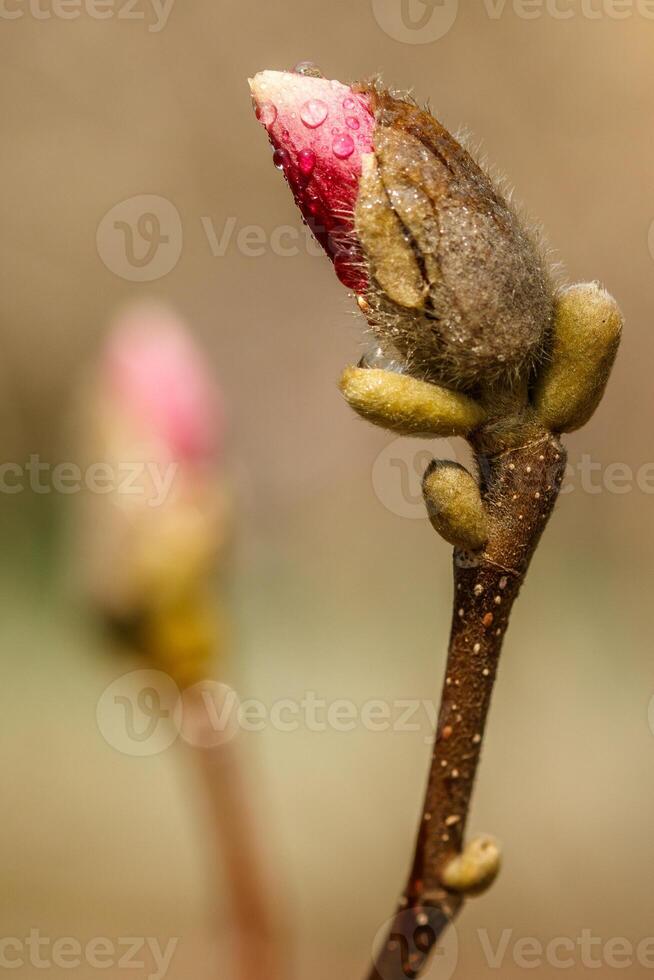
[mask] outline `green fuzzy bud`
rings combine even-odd
[[[534,403],[539,416],[553,432],[571,432],[583,426],[592,416],[602,397],[618,350],[623,323],[623,318],[614,298],[596,282],[573,285],[561,294],[556,307],[550,363],[539,373],[534,393]]]
[[[423,482],[423,492],[430,521],[435,530],[449,543],[463,550],[478,550],[484,546],[488,538],[487,519],[477,482],[469,472],[459,464],[447,461],[434,461],[427,469]]]
[[[361,416],[372,423],[405,435],[444,436],[465,435],[481,425],[485,416],[483,408],[476,402],[463,394],[416,379],[410,376],[380,369],[350,367],[344,371],[339,384],[341,391],[352,408]]]
[[[441,874],[441,880],[444,886],[450,890],[469,895],[480,894],[490,886],[498,874],[501,863],[501,854],[499,846],[495,839],[487,835],[482,835],[470,841],[465,848],[463,853],[454,858],[446,865]]]

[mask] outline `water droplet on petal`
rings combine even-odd
[[[277,117],[277,109],[271,102],[263,102],[256,108],[255,113],[257,119],[266,127],[272,126]]]
[[[303,149],[298,154],[298,164],[300,171],[303,175],[308,176],[313,172],[316,162],[316,155],[311,149]]]
[[[359,128],[360,124],[357,118],[353,116],[346,117],[346,123],[348,127],[355,130]]]
[[[343,106],[345,110],[350,110],[354,108],[355,104],[354,100],[350,97],[346,97],[343,101]]]
[[[277,169],[282,170],[286,167],[289,162],[289,155],[287,151],[283,149],[275,149],[273,153],[273,164]]]
[[[314,62],[308,60],[304,60],[295,65],[293,72],[301,75],[319,78],[324,78],[324,76],[320,69]]]
[[[325,102],[319,99],[310,99],[301,106],[300,113],[300,117],[305,126],[309,128],[316,128],[323,124],[328,114],[328,107]]]
[[[335,137],[332,145],[332,149],[336,157],[340,159],[346,159],[353,154],[355,146],[352,137],[346,134]]]

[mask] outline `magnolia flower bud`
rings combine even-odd
[[[263,71],[249,81],[258,119],[264,125],[274,148],[273,162],[284,173],[305,221],[334,263],[336,272],[345,285],[359,293],[366,289],[367,277],[364,258],[354,232],[353,215],[361,172],[363,154],[371,152],[374,121],[368,97],[338,82],[302,73]]]
[[[173,608],[203,587],[214,566],[225,532],[224,496],[220,474],[224,421],[220,396],[209,369],[183,323],[165,309],[137,305],[117,318],[90,383],[78,400],[77,417],[86,421],[85,453],[94,464],[97,460],[114,475],[108,493],[89,492],[85,498],[83,541],[86,584],[98,609],[117,621],[141,620],[154,608]]]
[[[123,414],[134,438],[159,442],[161,454],[181,462],[202,464],[217,459],[222,451],[223,413],[217,388],[201,355],[194,345],[184,325],[169,311],[154,306],[137,305],[122,315],[109,335],[102,366],[103,383],[117,410]]]
[[[320,77],[265,71],[250,81],[257,112],[275,147],[275,157],[286,176],[304,216],[337,264],[341,278],[364,297],[367,320],[388,357],[401,357],[408,370],[419,378],[467,389],[503,378],[508,383],[526,375],[540,356],[553,319],[553,291],[547,268],[537,245],[482,169],[437,120],[411,102],[373,85],[346,86]]]

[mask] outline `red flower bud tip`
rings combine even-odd
[[[362,168],[362,156],[373,152],[372,137],[375,122],[368,96],[341,83],[298,70],[294,72],[263,71],[249,81],[257,117],[266,129],[274,149],[273,162],[283,171],[306,223],[334,263],[337,274],[344,284],[359,294],[366,289],[368,282],[360,247],[354,231],[354,210]]]
[[[121,316],[110,334],[104,361],[104,369],[110,395],[128,414],[133,427],[139,430],[145,438],[156,438],[166,452],[173,458],[190,463],[202,463],[216,460],[220,454],[224,424],[217,390],[201,355],[194,345],[184,325],[170,312],[155,307],[141,306],[131,309]]]

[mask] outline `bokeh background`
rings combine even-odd
[[[458,925],[458,978],[498,975],[482,945],[507,940],[502,976],[523,975],[512,954],[519,939],[593,936],[639,943],[653,934],[654,737],[647,719],[652,694],[652,487],[642,483],[642,467],[654,460],[652,440],[652,289],[654,21],[648,4],[594,0],[525,5],[381,0],[247,4],[233,0],[174,1],[165,22],[146,1],[102,7],[105,16],[15,0],[0,13],[2,115],[0,453],[3,461],[74,459],[75,387],[118,306],[142,297],[165,301],[185,317],[222,384],[229,412],[229,473],[236,509],[235,547],[228,578],[233,625],[230,655],[219,671],[242,697],[352,699],[437,698],[444,662],[451,590],[449,550],[422,519],[416,488],[426,446],[394,439],[355,420],[334,386],[340,369],[361,355],[361,325],[327,262],[306,247],[298,216],[250,109],[247,75],[312,58],[329,76],[348,79],[375,73],[428,101],[451,130],[464,126],[541,223],[568,279],[600,279],[618,297],[628,320],[624,342],[606,398],[590,425],[567,440],[574,472],[534,563],[508,635],[470,826],[504,841],[505,869],[490,894],[468,906]],[[208,826],[200,780],[182,745],[144,760],[116,752],[97,730],[95,707],[106,686],[124,671],[90,621],[70,573],[69,532],[75,498],[26,492],[0,495],[3,772],[0,835],[2,937],[137,936],[180,937],[168,978],[233,976],[211,933],[211,893],[221,873],[207,857]],[[287,978],[359,978],[407,869],[429,753],[427,717],[412,732],[264,732],[241,737],[253,812],[278,912],[286,923]],[[168,251],[137,269],[111,223],[116,216],[135,225],[144,195],[156,195]],[[620,494],[604,486],[607,466],[627,463],[634,477]],[[577,466],[585,453],[600,467],[584,490]],[[560,968],[546,961],[529,972],[536,977],[559,976]],[[651,966],[634,958],[626,976],[649,976]],[[14,977],[53,975],[26,962]],[[568,975],[590,972],[578,949]],[[446,956],[428,976],[452,976]],[[253,249],[246,226],[256,226],[264,244]],[[82,966],[68,973],[86,980],[99,972]],[[434,448],[464,459],[461,445]],[[147,976],[115,967],[104,976]],[[603,976],[614,971],[596,945]]]

